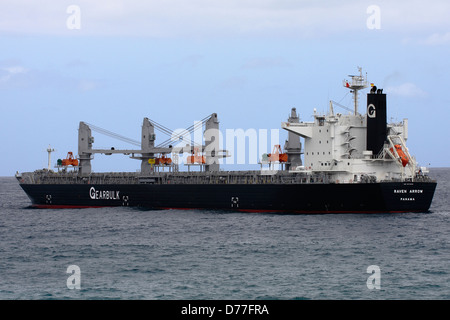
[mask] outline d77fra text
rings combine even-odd
[[[222,314],[231,315],[249,315],[270,314],[266,305],[252,304],[245,304],[225,305],[225,309],[221,309],[214,307],[196,306],[189,304],[188,306],[182,307],[181,314],[184,315],[206,315],[210,317],[214,316],[215,312]]]

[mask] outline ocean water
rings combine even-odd
[[[50,210],[29,208],[30,202],[14,178],[0,178],[0,299],[113,299],[190,300],[317,299],[347,300],[352,299],[450,299],[450,213],[449,198],[450,168],[435,168],[429,173],[439,182],[430,213],[370,214],[287,215],[186,210],[145,210],[121,207],[115,208]],[[74,265],[79,267],[78,279],[67,270]],[[379,273],[368,273],[368,266],[379,266]],[[69,289],[72,284],[80,284],[80,289]]]

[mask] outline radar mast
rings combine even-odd
[[[351,81],[345,80],[343,82],[344,87],[349,88],[351,93],[353,93],[354,107],[354,114],[357,115],[358,113],[358,91],[360,90],[368,87],[367,78],[367,72],[365,78],[362,74],[362,68],[358,66],[359,75],[349,75],[350,78],[351,76]]]

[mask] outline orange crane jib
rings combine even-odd
[[[168,165],[172,164],[172,159],[164,155],[161,156],[156,158],[155,159],[155,164],[158,165]]]
[[[275,162],[279,161],[280,163],[289,161],[288,160],[288,156],[286,153],[282,153],[281,146],[279,145],[274,145],[274,147],[273,152],[267,155],[270,162]]]
[[[206,164],[205,157],[199,154],[199,150],[198,148],[194,148],[192,155],[187,157],[187,163],[190,164],[195,164],[193,163],[200,164]]]
[[[78,160],[74,158],[73,154],[72,152],[68,152],[66,159],[64,159],[62,160],[62,164],[63,166],[67,166],[71,165],[74,166],[78,166]]]

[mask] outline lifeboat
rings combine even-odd
[[[403,167],[404,167],[408,164],[409,160],[405,153],[403,151],[401,146],[397,144],[395,145],[394,146],[397,153],[400,158]],[[390,151],[394,154],[395,154],[393,148],[390,148]]]

